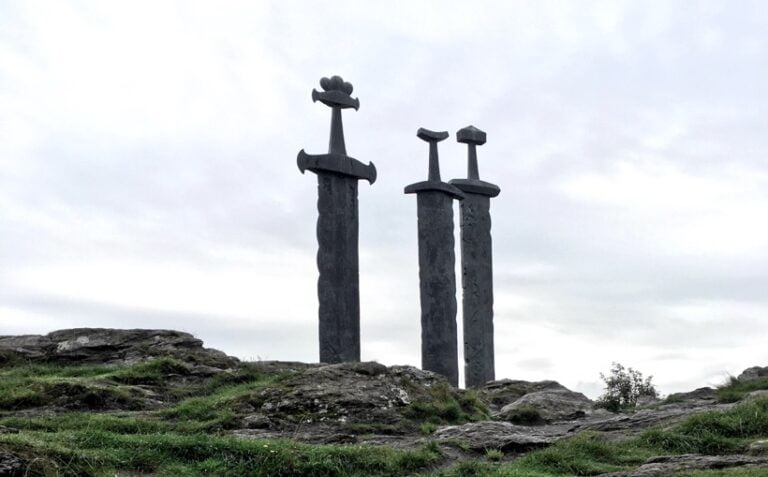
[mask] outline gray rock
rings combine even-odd
[[[521,410],[536,410],[541,420],[548,422],[578,419],[586,416],[593,410],[593,402],[581,393],[565,390],[545,390],[526,394],[514,402],[503,407],[495,417],[501,420],[514,420]]]
[[[744,467],[751,467],[768,468],[768,457],[759,457],[740,455],[721,455],[715,456],[692,454],[685,455],[667,456],[654,457],[648,460],[644,464],[634,471],[602,474],[598,477],[666,477],[676,475],[680,472],[696,470],[721,469]]]
[[[717,401],[717,391],[710,387],[702,387],[690,392],[680,393],[675,393],[671,394],[667,397],[667,401],[671,402],[686,401]]]
[[[506,405],[514,402],[526,394],[546,390],[563,390],[568,391],[568,389],[555,381],[543,381],[533,382],[521,380],[515,380],[505,379],[488,383],[479,390],[480,394],[487,403],[491,411],[497,411]]]
[[[763,399],[768,398],[768,390],[756,390],[748,393],[742,400],[752,400]]]
[[[28,462],[12,454],[0,451],[0,477],[21,477],[26,474],[26,470],[29,464]]]
[[[432,436],[436,441],[444,444],[451,443],[477,451],[488,449],[499,449],[505,451],[524,451],[548,446],[556,440],[562,437],[561,432],[555,432],[551,429],[541,428],[535,428],[514,425],[506,422],[483,421],[461,425],[442,427],[435,432]]]
[[[344,363],[312,367],[288,377],[278,386],[265,389],[254,394],[249,401],[254,410],[270,419],[277,429],[294,429],[298,423],[304,428],[321,424],[337,427],[337,431],[355,424],[374,424],[381,427],[400,425],[405,421],[404,411],[415,399],[431,399],[427,389],[438,384],[447,385],[446,379],[433,373],[406,366],[387,367],[377,363],[364,362],[360,363]]]
[[[768,378],[768,367],[759,367],[755,366],[757,367],[752,367],[745,370],[736,378],[740,382],[745,382],[758,379],[764,378]]]
[[[187,333],[169,330],[80,328],[55,331],[45,335],[0,336],[0,351],[15,353],[25,360],[36,362],[40,361],[72,363],[104,364],[108,365],[129,364],[148,359],[167,356],[195,364],[219,368],[228,368],[239,361],[217,350],[204,348],[202,341]]]
[[[754,455],[763,456],[768,455],[768,439],[763,440],[758,440],[753,442],[749,445],[748,450],[749,454]]]

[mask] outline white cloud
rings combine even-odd
[[[426,176],[426,147],[414,136],[417,127],[454,130],[471,123],[488,131],[489,142],[480,149],[480,175],[503,189],[492,205],[495,252],[498,377],[552,379],[594,395],[599,389],[598,373],[616,360],[654,375],[664,392],[691,389],[760,362],[765,335],[758,330],[768,307],[762,285],[768,277],[768,229],[761,217],[768,206],[764,112],[768,104],[765,24],[768,14],[759,2],[734,5],[615,2],[453,3],[421,1],[378,5],[356,2],[321,5],[308,2],[239,2],[216,5],[192,2],[70,3],[43,1],[0,5],[0,333],[37,332],[71,326],[143,326],[184,328],[225,351],[247,357],[316,360],[315,177],[297,173],[294,159],[299,149],[321,153],[327,146],[328,109],[308,97],[320,76],[340,73],[354,84],[362,109],[344,115],[348,152],[362,161],[375,161],[380,176],[375,186],[360,186],[361,277],[363,357],[384,362],[419,364],[419,325],[415,203],[401,188]],[[441,144],[441,167],[445,179],[465,175],[465,150],[451,139]]]

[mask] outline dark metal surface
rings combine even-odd
[[[422,368],[444,375],[452,385],[458,386],[458,348],[456,315],[457,309],[456,294],[453,207],[453,199],[463,199],[463,194],[456,188],[440,180],[437,143],[447,137],[447,133],[419,129],[417,136],[430,143],[428,180],[409,185],[405,189],[405,193],[417,193],[418,242],[420,287]]]
[[[453,179],[449,182],[466,194],[460,206],[463,331],[464,335],[465,383],[466,387],[478,387],[495,379],[493,301],[492,245],[491,230],[490,198],[499,195],[500,189],[496,185],[480,180],[477,163],[476,146],[485,144],[487,134],[471,126],[457,132],[457,141],[468,144],[468,179]]]
[[[318,175],[318,215],[317,230],[318,248],[317,261],[319,272],[318,285],[320,362],[329,363],[360,361],[360,306],[359,302],[358,207],[357,191],[359,178],[367,180],[372,184],[376,178],[376,169],[372,163],[366,165],[347,155],[344,137],[341,110],[350,108],[359,109],[359,100],[351,98],[353,86],[336,75],[319,81],[324,92],[313,90],[311,98],[332,108],[329,149],[327,154],[311,155],[301,150],[298,155],[297,162],[300,172],[310,170]]]

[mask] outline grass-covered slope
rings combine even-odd
[[[594,432],[581,433],[542,449],[514,457],[492,449],[484,453],[460,452],[454,447],[438,445],[429,434],[433,427],[488,418],[486,408],[475,393],[459,395],[440,385],[412,391],[417,397],[401,410],[403,421],[392,421],[386,431],[411,438],[408,446],[303,444],[287,436],[280,439],[241,438],[232,432],[245,426],[244,419],[255,402],[261,405],[266,396],[286,396],[296,384],[298,375],[243,362],[227,372],[207,373],[175,359],[159,359],[123,367],[7,363],[0,368],[0,455],[14,455],[25,462],[24,475],[67,476],[147,475],[170,476],[212,475],[217,476],[503,476],[548,477],[592,475],[635,469],[652,456],[683,454],[743,454],[751,442],[768,436],[768,399],[746,400],[728,411],[700,413],[672,426],[653,428],[631,438]],[[678,474],[703,477],[768,476],[768,468],[713,471]],[[376,429],[375,422],[355,424],[345,430]],[[371,376],[371,383],[379,383],[381,376]]]

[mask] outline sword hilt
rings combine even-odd
[[[297,157],[297,165],[303,174],[307,169],[315,172],[324,171],[367,180],[372,184],[376,179],[377,173],[373,162],[366,165],[347,155],[344,136],[341,110],[351,108],[359,110],[359,99],[350,97],[354,86],[350,83],[345,81],[339,76],[333,76],[329,78],[323,77],[320,81],[322,92],[313,89],[312,94],[313,103],[319,101],[332,108],[332,113],[328,154],[318,155],[309,155],[302,150]]]
[[[474,179],[479,180],[479,175],[476,148],[476,146],[485,144],[486,140],[486,133],[483,131],[470,125],[458,131],[456,135],[457,137],[457,142],[468,144],[468,179]]]
[[[466,179],[454,179],[448,182],[465,193],[470,193],[482,195],[490,197],[496,197],[500,192],[499,187],[494,184],[480,180],[479,175],[476,147],[485,144],[486,140],[486,133],[483,131],[473,126],[468,126],[457,131],[456,135],[457,141],[468,145],[468,171]]]
[[[428,181],[440,181],[439,157],[438,156],[437,143],[444,140],[449,137],[449,133],[447,131],[437,132],[423,128],[419,128],[417,132],[417,137],[429,143],[429,160]]]

